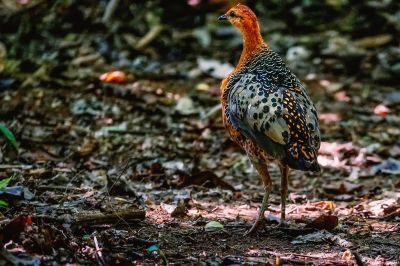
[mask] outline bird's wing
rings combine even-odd
[[[267,69],[256,67],[248,68],[234,75],[229,81],[224,96],[227,102],[225,111],[228,118],[238,131],[246,137],[251,139],[260,146],[269,154],[275,158],[283,161],[293,168],[305,170],[318,170],[318,164],[316,160],[316,153],[319,147],[319,136],[318,121],[315,109],[301,84],[282,62],[282,70],[279,74],[286,74],[282,77],[274,73],[269,73]]]

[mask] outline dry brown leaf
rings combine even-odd
[[[338,224],[338,217],[334,215],[321,215],[310,223],[308,225],[309,227],[321,230],[325,229],[326,230],[333,230]]]
[[[348,248],[347,250],[343,252],[342,257],[342,259],[346,261],[346,262],[350,262],[352,259],[352,254],[350,250]]]
[[[314,206],[319,207],[326,210],[332,210],[336,208],[336,204],[332,201],[321,201],[314,204],[316,205]]]

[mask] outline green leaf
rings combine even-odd
[[[0,181],[0,189],[1,189],[7,186],[12,178],[13,176],[8,177],[10,178],[6,178]]]
[[[1,124],[0,125],[0,132],[4,135],[6,139],[15,149],[18,153],[18,144],[13,134],[5,125]]]
[[[0,206],[5,206],[5,207],[9,206],[8,202],[3,200],[0,200]]]
[[[208,229],[222,229],[225,227],[222,224],[217,221],[211,221],[205,225],[205,228]]]

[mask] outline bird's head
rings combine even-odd
[[[233,25],[238,28],[241,32],[245,32],[251,30],[259,30],[259,28],[256,15],[255,14],[250,8],[244,5],[240,4],[238,4],[230,9],[228,12],[222,15],[217,19],[221,20],[225,20],[228,21]]]

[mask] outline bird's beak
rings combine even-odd
[[[219,15],[218,20],[223,21],[227,20],[227,18],[226,14],[224,14],[220,16]]]

